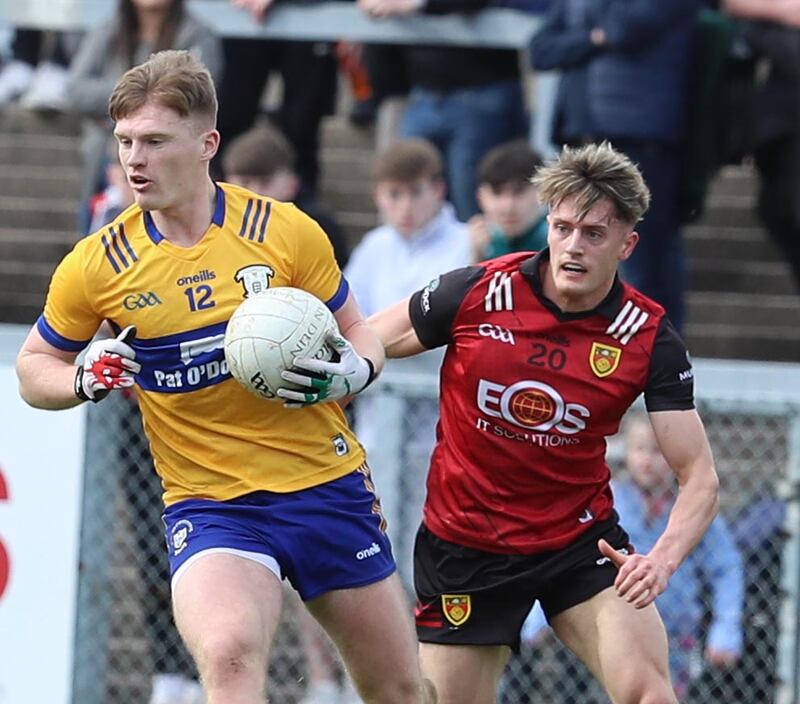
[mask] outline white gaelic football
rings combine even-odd
[[[294,358],[299,356],[330,360],[333,350],[324,342],[327,332],[338,329],[332,313],[322,301],[306,291],[290,287],[276,287],[246,298],[237,308],[228,322],[224,342],[225,357],[232,376],[246,389],[261,398],[282,401],[276,394],[277,387],[299,388],[281,378],[280,372],[292,367]]]

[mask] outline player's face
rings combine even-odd
[[[619,263],[630,256],[638,240],[638,236],[629,223],[625,223],[616,218],[614,206],[610,200],[602,199],[595,204],[583,218],[579,218],[574,197],[568,197],[553,207],[548,217],[548,242],[550,249],[550,263],[544,278],[544,293],[565,312],[575,312],[589,310],[597,306],[609,292]]]
[[[523,234],[532,227],[541,215],[542,207],[538,199],[537,189],[532,184],[513,182],[509,182],[496,187],[485,183],[480,185],[477,192],[478,202],[487,220],[501,230],[506,236],[513,238]]]
[[[669,490],[673,484],[673,474],[667,462],[659,448],[653,431],[649,423],[644,420],[635,420],[630,422],[626,432],[626,466],[634,482],[642,489],[651,493],[657,493]]]
[[[409,237],[421,229],[434,218],[441,208],[444,195],[444,185],[442,181],[424,177],[410,182],[392,181],[380,181],[375,188],[375,200],[384,222],[395,229],[404,237]]]
[[[118,144],[119,159],[138,205],[144,210],[167,210],[180,207],[200,188],[204,188],[208,178],[208,163],[216,151],[219,134],[214,130],[203,130],[198,119],[185,118],[170,108],[148,101],[140,109],[117,121],[114,131]]]

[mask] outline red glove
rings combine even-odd
[[[135,361],[135,352],[127,343],[135,337],[136,331],[135,326],[128,326],[117,337],[94,341],[87,349],[83,364],[78,367],[74,384],[75,395],[81,400],[97,402],[106,397],[111,390],[130,388],[134,383],[134,377],[141,369],[141,365]]]

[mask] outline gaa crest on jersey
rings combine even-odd
[[[237,282],[241,283],[244,289],[244,297],[248,298],[263,292],[269,288],[269,281],[276,274],[270,266],[258,264],[253,265],[249,265],[238,270],[234,277]]]
[[[619,348],[597,342],[593,342],[590,353],[589,358],[590,367],[595,375],[600,378],[606,377],[614,373],[618,367],[621,358],[622,350]]]
[[[447,620],[454,626],[461,626],[468,620],[471,614],[471,599],[470,595],[454,595],[442,594],[442,610]]]

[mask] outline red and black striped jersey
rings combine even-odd
[[[442,275],[410,298],[409,311],[418,339],[427,347],[448,346],[441,370],[440,420],[429,475],[424,521],[429,530],[443,539],[490,552],[531,554],[564,547],[598,520],[608,518],[613,508],[609,469],[605,461],[606,437],[617,433],[622,416],[643,391],[648,411],[693,409],[693,373],[687,352],[661,306],[617,278],[607,296],[593,311],[565,313],[543,295],[539,271],[549,255],[547,249],[540,254],[516,253]]]

